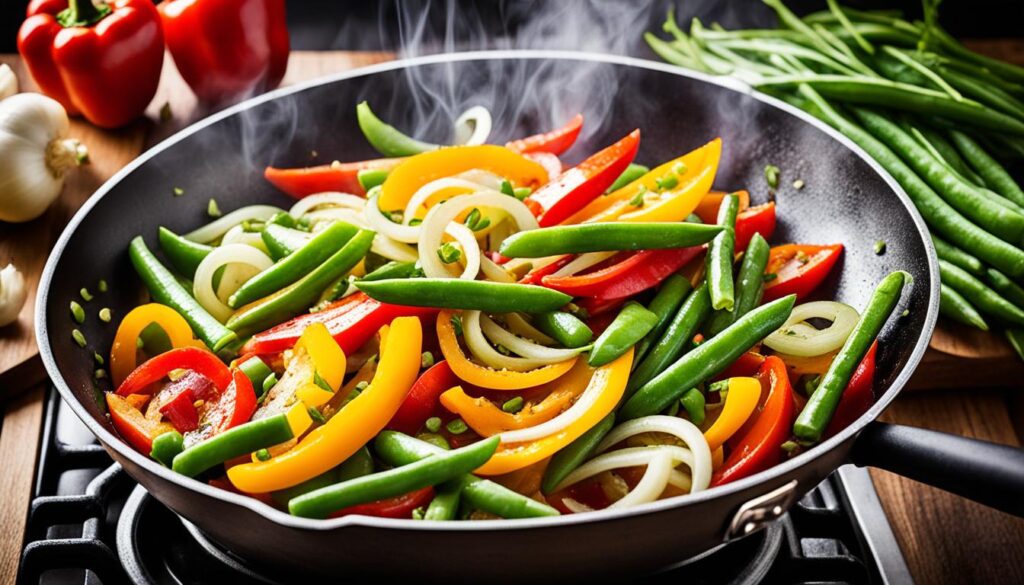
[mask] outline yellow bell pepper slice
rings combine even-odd
[[[721,155],[721,138],[716,139],[689,153],[661,165],[634,181],[614,192],[596,199],[564,223],[598,222],[603,221],[666,222],[682,221],[694,210],[709,191],[716,175]],[[681,165],[686,169],[677,176],[679,182],[670,189],[659,191],[658,181],[673,173],[676,165]],[[638,207],[631,203],[641,191],[646,192],[643,196],[644,204]]]
[[[172,308],[158,303],[149,303],[135,308],[126,315],[119,324],[110,353],[110,369],[115,389],[137,366],[137,340],[142,331],[152,323],[159,325],[166,333],[174,349],[189,346],[206,347],[199,341],[194,339],[192,330],[185,319]]]
[[[761,392],[761,384],[756,378],[748,377],[735,377],[728,380],[728,390],[722,410],[718,418],[711,427],[703,433],[712,452],[719,448],[734,434],[740,429],[756,408]]]
[[[517,186],[536,187],[548,181],[548,174],[542,166],[504,147],[495,145],[447,147],[409,157],[392,170],[383,184],[378,206],[384,210],[404,209],[413,194],[422,186],[434,180],[474,169],[487,170],[507,179]]]
[[[466,394],[460,385],[441,394],[440,401],[445,408],[461,417],[466,424],[483,437],[489,437],[503,432],[535,426],[553,418],[569,407],[574,400],[585,390],[590,379],[590,367],[579,367],[584,361],[579,361],[575,367],[563,377],[547,384],[548,393],[540,402],[526,402],[520,411],[514,414],[506,412],[486,398],[475,398]],[[577,371],[582,374],[573,375]]]
[[[474,472],[483,475],[501,475],[526,467],[551,456],[583,434],[603,419],[608,413],[612,412],[624,393],[633,360],[633,348],[612,362],[594,370],[588,384],[588,390],[593,387],[601,388],[601,394],[591,409],[587,411],[578,419],[561,431],[535,441],[511,444],[502,444],[491,458]]]
[[[228,469],[228,478],[237,489],[247,493],[263,493],[291,487],[327,471],[348,458],[373,438],[395,414],[419,374],[422,345],[422,330],[418,317],[400,317],[392,321],[389,334],[381,348],[379,366],[371,384],[353,400],[349,402],[324,424],[310,432],[292,449],[265,462],[241,464]]]
[[[480,387],[495,390],[519,390],[541,385],[561,377],[571,369],[579,358],[574,358],[525,372],[492,369],[472,362],[463,352],[459,344],[452,321],[455,311],[443,310],[438,314],[436,328],[441,352],[457,377],[466,382]]]

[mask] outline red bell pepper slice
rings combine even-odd
[[[347,507],[330,514],[329,517],[334,518],[355,514],[359,515],[392,518],[400,518],[409,519],[416,508],[426,506],[434,497],[434,488],[429,486],[400,496],[363,504]]]
[[[607,189],[632,161],[636,155],[640,139],[640,130],[635,130],[623,139],[586,159],[578,165],[563,172],[533,193],[526,200],[540,206],[541,212],[538,216],[538,221],[541,227],[547,227],[560,223],[584,207]]]
[[[206,401],[201,408],[200,426],[186,435],[186,444],[192,444],[207,439],[250,420],[256,409],[257,398],[251,381],[241,370],[234,370],[232,382],[214,398]]]
[[[172,370],[182,369],[195,371],[212,381],[220,392],[229,385],[232,379],[231,371],[213,352],[194,347],[183,347],[170,350],[147,361],[133,371],[117,389],[117,394],[123,397],[132,394],[152,394],[156,389],[153,384],[163,379]]]
[[[539,268],[532,270],[525,275],[519,282],[523,284],[541,284],[542,279],[556,272],[575,258],[575,255],[565,255],[557,260]]]
[[[336,161],[328,165],[300,168],[286,168],[266,167],[264,174],[265,178],[276,187],[293,198],[299,199],[312,194],[333,191],[362,195],[366,193],[357,178],[360,170],[381,169],[391,170],[405,159],[399,158],[384,158],[355,162],[341,163]]]
[[[795,293],[798,300],[802,300],[816,289],[828,275],[840,256],[844,245],[838,244],[823,246],[795,244],[787,244],[771,248],[765,274],[775,275],[766,282],[763,298],[765,303]]]
[[[72,115],[80,114],[97,126],[111,128],[122,126],[142,115],[155,94],[160,78],[164,55],[164,36],[158,12],[151,0],[114,0],[97,6],[90,0],[35,0],[29,4],[26,18],[18,32],[18,49],[34,79],[44,93],[56,100]]]
[[[653,287],[697,257],[704,248],[702,245],[693,247],[640,251],[618,263],[596,272],[570,277],[544,277],[541,282],[544,286],[575,296],[585,296],[603,300],[623,299]]]
[[[152,451],[152,440],[164,432],[173,430],[172,425],[146,418],[140,410],[131,404],[130,400],[111,392],[105,394],[108,410],[112,423],[119,435],[137,450],[147,455]]]
[[[735,229],[735,248],[737,252],[745,250],[754,234],[758,233],[766,239],[770,239],[776,228],[776,207],[774,201],[766,204],[750,208],[739,213],[736,220]]]
[[[217,393],[210,379],[193,371],[189,371],[183,376],[167,385],[152,399],[159,404],[158,410],[179,432],[184,433],[195,430],[198,426],[199,418],[199,412],[195,405],[196,399],[208,400],[216,397]]]
[[[598,481],[591,478],[573,485],[566,489],[547,497],[548,503],[557,509],[563,514],[570,514],[575,513],[564,504],[564,498],[570,498],[595,510],[607,508],[611,502]]]
[[[538,151],[524,154],[525,157],[541,165],[547,173],[549,182],[553,180],[563,172],[563,165],[559,157],[552,153]],[[538,204],[527,198],[524,202],[536,216],[543,210]]]
[[[784,362],[776,356],[769,356],[758,370],[757,377],[763,386],[762,396],[768,395],[748,430],[741,428],[742,437],[723,464],[713,475],[711,485],[715,486],[734,481],[766,469],[779,462],[782,455],[781,446],[789,437],[794,416],[793,392]]]
[[[723,371],[715,380],[726,379],[736,377],[754,377],[764,363],[766,358],[762,355],[753,351],[747,351],[738,358]]]
[[[583,114],[577,114],[564,126],[558,129],[516,140],[506,143],[506,147],[519,153],[546,152],[556,155],[560,154],[573,145],[579,134],[583,124]]]
[[[360,292],[332,304],[320,311],[299,316],[255,335],[243,346],[242,353],[261,355],[275,354],[293,347],[307,326],[314,323],[324,324],[346,355],[351,355],[371,338],[383,326],[388,324],[397,317],[408,316],[424,317],[436,314],[437,308],[407,306],[381,303]]]
[[[178,71],[201,101],[216,102],[248,96],[276,87],[284,76],[289,54],[289,37],[283,0],[171,0],[161,2],[159,7],[168,49],[172,55]]]
[[[877,339],[871,346],[851,377],[850,381],[844,391],[831,421],[826,429],[825,437],[831,437],[848,426],[867,411],[874,402],[873,382],[876,366]]]
[[[412,436],[421,429],[428,418],[435,414],[440,403],[439,396],[444,392],[461,383],[445,360],[438,362],[422,373],[412,387],[398,410],[386,427]]]

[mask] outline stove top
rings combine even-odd
[[[272,584],[289,582],[285,576],[257,569],[211,541],[204,534],[154,499],[111,459],[54,390],[48,397],[34,497],[29,514],[18,584],[83,584],[88,585],[147,584]],[[635,580],[640,583],[737,584],[798,584],[901,585],[913,582],[866,470],[848,466],[841,468],[801,500],[786,516],[762,532]]]

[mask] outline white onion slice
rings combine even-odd
[[[492,261],[485,255],[481,255],[480,260],[480,267],[487,279],[498,282],[507,283],[514,283],[515,279],[503,268]]]
[[[236,243],[248,245],[258,249],[263,252],[267,252],[266,245],[262,238],[261,234],[256,232],[246,232],[241,225],[236,225],[227,231],[223,236],[221,240],[221,245]]]
[[[328,208],[309,212],[302,216],[313,224],[314,231],[318,231],[326,228],[329,223],[335,221],[343,221],[364,228],[370,227],[362,210],[356,210],[349,208]]]
[[[497,191],[500,190],[502,183],[505,179],[492,172],[481,169],[472,169],[455,175],[455,178],[463,179],[477,184],[489,189]]]
[[[226,304],[232,294],[238,290],[245,282],[260,272],[260,270],[250,265],[239,263],[232,263],[224,266],[220,280],[216,288],[216,297]]]
[[[480,271],[482,254],[478,243],[472,231],[467,226],[457,223],[451,223],[445,228],[445,232],[453,237],[462,249],[462,261],[464,265],[460,278],[468,280],[474,280]],[[435,252],[435,259],[438,259]]]
[[[816,301],[797,305],[781,328],[767,336],[764,340],[765,345],[778,352],[801,357],[812,357],[827,353],[842,347],[859,320],[859,315],[856,309],[848,305],[833,301]],[[812,318],[821,318],[832,322],[830,326],[820,330],[805,322]]]
[[[453,188],[465,189],[469,192],[474,192],[481,189],[481,184],[472,181],[455,177],[446,177],[429,182],[422,186],[412,195],[403,212],[403,224],[408,225],[415,216],[417,211],[432,197],[437,193],[443,190]]]
[[[692,481],[691,476],[676,469],[673,469],[670,474],[668,483],[686,492],[692,491]]]
[[[668,484],[673,465],[671,456],[664,453],[659,453],[652,457],[643,476],[636,486],[624,497],[611,504],[608,508],[625,508],[656,501],[664,491]]]
[[[594,511],[594,509],[572,498],[567,497],[562,499],[563,503],[567,509],[574,513],[580,513],[585,512]]]
[[[318,232],[330,225],[334,221],[344,221],[365,229],[369,229],[365,215],[360,211],[348,208],[328,208],[307,213],[304,217],[313,222],[312,232]],[[415,249],[404,243],[398,242],[377,232],[370,247],[372,252],[388,259],[403,262],[414,262],[419,259]]]
[[[480,321],[481,311],[464,311],[462,319],[464,338],[468,348],[474,357],[484,364],[492,368],[516,371],[528,371],[548,364],[544,361],[503,355],[491,346],[483,334]]]
[[[575,274],[600,263],[617,254],[616,250],[608,252],[593,252],[580,255],[552,274],[553,277],[571,276]]]
[[[268,205],[253,205],[237,209],[183,236],[187,239],[201,243],[209,243],[224,235],[229,229],[247,220],[253,220],[266,221],[276,214],[285,211],[277,207]]]
[[[324,192],[307,196],[301,199],[293,205],[289,211],[291,215],[297,218],[302,216],[315,209],[322,206],[348,208],[361,211],[366,201],[364,198],[353,194],[338,192]]]
[[[672,461],[692,468],[694,458],[692,452],[685,448],[673,445],[657,445],[640,447],[623,448],[599,455],[587,461],[568,475],[559,483],[553,491],[560,491],[579,482],[604,472],[616,469],[646,465],[655,455],[662,454],[668,455]]]
[[[421,230],[419,225],[415,226],[395,223],[385,216],[379,208],[379,195],[375,194],[368,199],[363,209],[364,216],[368,224],[379,233],[399,242],[412,243],[416,243],[419,238]]]
[[[239,263],[251,266],[259,271],[265,270],[273,265],[273,261],[265,254],[250,246],[242,244],[228,244],[216,248],[206,256],[197,268],[193,285],[193,294],[198,302],[219,321],[224,322],[232,315],[233,310],[219,299],[213,289],[213,276],[219,267],[235,263]]]
[[[512,197],[491,191],[486,191],[469,195],[457,196],[440,205],[433,206],[424,219],[418,246],[419,255],[425,275],[432,278],[443,278],[452,276],[438,257],[436,252],[442,243],[442,237],[445,229],[461,212],[474,207],[489,207],[503,209],[514,219],[520,231],[535,229],[539,227],[537,221],[526,205]]]
[[[541,424],[526,428],[506,432],[499,435],[501,443],[517,443],[536,440],[560,432],[575,422],[593,407],[594,403],[599,399],[608,383],[609,372],[607,368],[599,368],[594,371],[587,387],[572,406],[555,417]]]
[[[653,415],[628,421],[615,427],[594,450],[599,453],[632,436],[645,433],[656,432],[671,434],[685,443],[693,455],[693,463],[690,467],[692,471],[693,487],[692,492],[704,490],[709,486],[712,473],[712,464],[710,448],[702,432],[691,422],[681,418],[662,415]]]
[[[492,250],[498,250],[505,239],[512,235],[516,231],[511,222],[504,218],[492,225],[491,229],[488,233],[488,242],[487,249]]]
[[[527,338],[544,345],[553,345],[557,343],[556,340],[547,335],[535,327],[518,313],[508,313],[504,315],[504,319],[509,330],[521,337]]]
[[[514,353],[526,358],[544,362],[548,364],[563,362],[574,357],[587,348],[563,349],[546,347],[517,336],[502,328],[486,315],[480,315],[481,327],[486,337],[494,344],[500,344]]]
[[[454,142],[460,145],[474,146],[484,144],[489,136],[492,126],[492,118],[488,109],[481,106],[473,106],[458,117],[454,126],[455,133]]]

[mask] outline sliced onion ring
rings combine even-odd
[[[229,244],[216,248],[206,256],[197,268],[193,285],[193,292],[197,301],[219,321],[224,322],[232,315],[233,310],[221,301],[217,296],[213,287],[213,276],[219,267],[235,263],[245,264],[253,267],[260,271],[265,270],[273,265],[273,261],[264,253],[250,246],[242,244]]]
[[[492,281],[507,283],[514,283],[515,279],[503,268],[492,261],[485,255],[481,255],[480,260],[480,267],[486,278]]]
[[[495,369],[504,369],[512,371],[529,371],[546,365],[550,362],[525,358],[506,356],[497,351],[489,344],[482,331],[480,320],[481,311],[463,311],[462,321],[464,337],[468,348],[474,357],[484,364]]]
[[[595,452],[599,453],[628,438],[642,433],[657,432],[670,434],[684,442],[693,455],[693,465],[690,465],[693,482],[692,492],[704,490],[710,485],[712,470],[711,450],[700,429],[685,419],[663,415],[653,415],[628,421],[615,427],[596,448]]]
[[[489,136],[492,126],[492,118],[488,109],[482,106],[474,106],[462,113],[454,123],[454,143],[461,145],[475,146],[484,144]]]
[[[596,265],[619,253],[615,251],[609,252],[593,252],[580,255],[553,273],[553,277],[571,276],[586,269]]]
[[[183,236],[187,239],[201,243],[209,243],[224,235],[229,229],[247,220],[253,220],[266,221],[276,214],[285,211],[277,207],[268,205],[253,205],[237,209]]]
[[[236,225],[227,231],[223,236],[221,240],[221,245],[236,243],[248,245],[266,253],[267,249],[260,233],[254,232],[246,232],[241,225]]]
[[[445,228],[445,232],[452,237],[460,246],[462,250],[462,260],[464,264],[463,271],[460,278],[471,280],[475,279],[480,270],[482,254],[478,243],[472,231],[467,226],[457,223],[451,223]]]
[[[353,209],[361,211],[366,201],[364,198],[353,194],[338,192],[324,192],[306,196],[294,204],[289,211],[291,215],[297,218],[302,216],[319,207],[339,207]]]
[[[825,354],[842,347],[859,320],[859,315],[856,309],[848,305],[833,301],[815,301],[796,306],[782,327],[765,338],[763,344],[778,352],[801,357],[811,357]],[[831,325],[820,330],[805,322],[813,318],[819,318],[831,321]]]
[[[546,345],[555,345],[557,341],[539,330],[530,323],[521,315],[517,313],[506,313],[503,317],[509,330],[518,335],[532,340],[538,343]]]
[[[651,458],[644,474],[636,486],[624,497],[611,504],[608,508],[625,508],[656,501],[664,491],[668,484],[673,466],[673,459],[671,455],[664,453],[658,453]]]
[[[587,348],[567,349],[550,348],[519,337],[501,327],[486,315],[481,315],[481,327],[486,337],[493,343],[502,345],[514,353],[526,358],[544,362],[546,364],[558,363],[575,357]]]
[[[390,220],[379,208],[379,194],[374,194],[368,200],[363,209],[363,213],[367,224],[379,233],[399,242],[414,243],[418,241],[421,231],[420,226],[414,226],[396,223]]]

